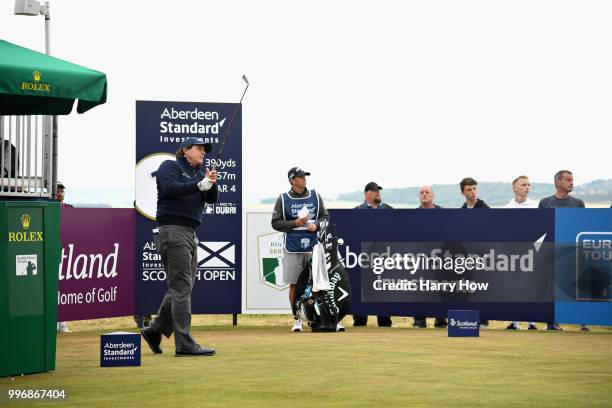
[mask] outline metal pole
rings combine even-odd
[[[40,120],[38,116],[34,116],[35,127],[34,131],[35,137],[34,147],[35,151],[34,160],[34,169],[35,187],[35,191],[39,193],[39,197],[42,190],[42,189],[39,190],[38,180],[39,176],[38,171],[38,131],[39,127],[38,125]],[[42,181],[42,176],[41,179]]]
[[[9,116],[9,122],[8,127],[9,131],[8,146],[8,159],[6,159],[8,164],[7,169],[8,167],[8,187],[7,192],[11,192],[11,181],[12,175],[11,177],[12,169],[12,159],[13,161],[12,152],[12,116]]]
[[[44,16],[45,14],[45,53],[50,56],[50,45],[49,38],[50,18],[49,3],[47,0],[45,3]]]
[[[0,193],[4,192],[4,182],[6,165],[5,160],[5,151],[4,128],[4,116],[0,115]],[[10,151],[10,145],[9,148]]]
[[[233,314],[232,317],[232,322],[233,326],[237,326],[238,322],[238,316],[237,314]]]
[[[18,192],[18,183],[20,175],[20,168],[22,151],[21,147],[22,131],[22,121],[21,123],[22,116],[16,116],[16,140],[15,145],[16,149],[15,154],[15,168],[14,166],[15,174],[14,178],[15,184],[15,188],[14,192]]]
[[[51,171],[51,198],[55,200],[57,197],[57,181],[58,159],[57,150],[58,152],[58,123],[57,116],[53,116],[51,122],[51,129],[52,145],[51,158],[52,162]],[[46,0],[44,13],[45,19],[45,51],[47,55],[50,55],[50,10],[49,2]]]
[[[27,171],[27,193],[31,193],[32,174],[31,169],[32,165],[31,160],[32,156],[31,152],[32,126],[31,121],[33,117],[29,115],[27,118],[27,145],[26,149],[27,153],[27,163],[26,167]]]
[[[26,155],[26,149],[25,140],[27,136],[26,133],[26,120],[27,116],[21,116],[21,128],[20,153],[19,168],[21,176],[21,193],[25,192],[24,191],[25,175]]]
[[[52,116],[52,138],[53,142],[52,151],[52,199],[55,200],[57,199],[57,182],[58,160],[58,123],[57,116]]]
[[[52,123],[51,116],[45,115],[42,119],[43,123],[42,142],[43,157],[42,158],[42,170],[44,183],[45,195],[46,197],[50,197],[52,193],[52,188],[51,184],[52,176],[52,150],[51,152],[52,144],[52,135],[51,129]]]

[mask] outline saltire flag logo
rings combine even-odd
[[[199,242],[197,250],[198,268],[219,268],[234,269],[236,261],[235,258],[235,245],[231,242]]]

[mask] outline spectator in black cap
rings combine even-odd
[[[297,313],[295,298],[295,291],[299,276],[312,256],[312,249],[317,243],[317,233],[321,221],[330,219],[321,197],[313,190],[308,190],[306,186],[306,177],[311,174],[298,167],[293,167],[288,172],[287,178],[291,186],[289,191],[280,195],[275,204],[271,222],[272,228],[285,234],[282,263],[283,269],[283,281],[290,285],[289,292],[289,298],[294,318],[294,322],[291,332],[302,332],[302,322]],[[338,324],[338,330],[343,330],[342,325]]]
[[[71,208],[75,206],[64,202],[65,198],[65,186],[62,182],[58,181],[56,189],[56,196],[57,200],[60,204],[61,207],[67,207]],[[64,333],[70,332],[67,322],[63,321],[57,323],[57,331]]]
[[[379,185],[375,182],[370,182],[365,186],[364,193],[364,202],[360,205],[355,208],[360,209],[394,209],[389,205],[382,202],[381,193],[383,187]]]
[[[391,206],[382,202],[381,193],[383,187],[374,182],[368,182],[364,189],[364,202],[355,208],[358,209],[394,209]],[[354,321],[353,326],[367,326],[368,315],[353,315],[353,319]],[[390,316],[377,316],[378,327],[392,327],[392,321]]]
[[[57,201],[59,201],[61,207],[74,207],[73,205],[66,203],[65,202],[65,185],[61,182],[58,181],[57,184],[56,193]]]
[[[161,256],[167,278],[168,289],[159,308],[158,315],[150,326],[141,330],[142,335],[154,353],[161,354],[161,335],[169,337],[174,333],[176,356],[209,356],[215,354],[215,350],[200,346],[191,335],[191,297],[196,275],[198,239],[196,233],[202,222],[202,215],[205,204],[215,203],[218,197],[217,176],[216,170],[210,171],[203,166],[205,154],[212,150],[211,145],[199,137],[186,137],[176,153],[176,160],[166,160],[160,166],[156,174],[158,196],[156,217],[159,227],[154,233],[155,245]]]

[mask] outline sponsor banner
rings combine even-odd
[[[415,210],[402,209],[377,211],[355,210],[330,210],[332,229],[334,225],[345,244],[339,249],[351,278],[352,296],[351,309],[354,314],[445,317],[449,309],[462,309],[479,310],[481,319],[536,321],[549,321],[553,318],[554,268],[553,262],[554,210],[532,210],[516,211],[500,209],[480,210],[459,210],[455,209]],[[441,257],[442,267],[414,270],[414,261],[404,261],[404,255],[413,260],[419,258],[418,254],[427,255],[436,263]],[[393,253],[400,254],[400,264],[396,257]],[[384,272],[374,273],[382,267]],[[373,257],[380,264],[374,265]],[[386,261],[389,268],[383,268]]]
[[[364,314],[446,317],[449,310],[465,309],[478,310],[482,319],[541,321],[611,325],[612,307],[611,295],[612,211],[606,209],[512,210],[469,211],[465,210],[393,210],[387,211],[331,210],[332,231],[336,230],[345,243],[339,247],[339,253],[349,273],[353,292],[351,307],[353,313]],[[165,276],[161,267],[156,281],[151,274],[136,275],[134,265],[142,262],[161,263],[152,242],[144,242],[145,251],[136,251],[134,243],[135,210],[130,209],[94,209],[62,208],[62,233],[63,249],[59,273],[59,320],[75,320],[130,315],[134,313],[134,276],[146,276],[161,285],[160,296],[165,288]],[[282,269],[282,234],[271,229],[271,213],[246,213],[245,255],[246,275],[242,291],[242,313],[288,313],[288,285],[284,283]],[[198,250],[198,277],[204,291],[210,282],[235,282],[231,273],[240,263],[240,252],[232,239],[201,241]],[[15,255],[14,279],[22,281],[40,276],[42,266],[35,251],[23,251]],[[200,302],[194,313],[213,313],[241,301],[233,285],[227,285],[214,298],[230,297],[231,302],[220,301],[212,307]],[[19,214],[14,217],[20,224],[10,231],[38,230],[34,215],[27,213],[29,217]],[[151,288],[147,286],[137,297],[150,296]],[[142,258],[136,263],[135,254]]]
[[[555,320],[560,323],[577,323],[601,325],[612,325],[612,209],[556,209],[556,267]]]
[[[288,297],[288,291],[289,285],[284,282],[282,265],[283,247],[283,234],[272,229],[271,224],[272,213],[246,213],[246,271],[243,284],[243,301],[242,314],[278,314],[291,313]]]
[[[58,321],[80,320],[133,315],[134,310],[134,278],[135,250],[134,245],[135,213],[133,209],[113,209],[99,208],[91,209],[62,207],[61,212],[61,237],[63,245],[59,268]]]
[[[42,315],[44,311],[44,293],[45,270],[44,253],[45,247],[44,220],[44,210],[40,207],[22,207],[6,207],[7,223],[7,236],[6,253],[7,259],[1,259],[9,270],[1,272],[7,279],[6,283],[10,295],[7,300],[9,316],[35,316]]]
[[[479,337],[479,326],[480,324],[479,311],[475,310],[448,310],[448,337]]]
[[[126,332],[114,332],[101,335],[100,356],[100,367],[114,367],[137,366],[141,365],[141,334]]]
[[[204,206],[202,226],[196,233],[200,242],[197,251],[198,264],[195,283],[192,295],[192,313],[240,313],[241,306],[242,178],[241,108],[237,113],[221,157],[216,161],[216,155],[223,142],[223,136],[236,104],[183,102],[136,101],[136,196],[135,205],[138,213],[136,221],[136,313],[141,314],[156,313],[167,288],[166,277],[160,257],[154,245],[152,231],[156,226],[157,190],[155,172],[164,160],[173,160],[181,142],[187,137],[198,137],[211,144],[213,151],[205,159],[204,165],[210,169],[214,164],[218,172],[219,198],[216,203]]]

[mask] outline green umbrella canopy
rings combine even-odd
[[[105,74],[4,41],[0,39],[0,115],[30,115],[34,114],[57,115],[65,115],[71,112],[75,99],[78,99],[77,112],[81,114],[98,105],[106,102],[107,82]]]

